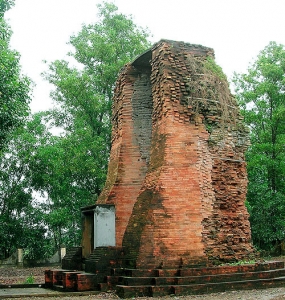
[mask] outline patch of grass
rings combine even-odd
[[[225,74],[223,73],[222,68],[218,65],[216,63],[212,57],[208,56],[205,62],[204,63],[204,67],[209,70],[214,74],[218,76],[220,79],[221,80],[227,80],[227,78]]]
[[[251,264],[255,264],[256,262],[256,260],[250,260],[246,261],[243,260],[239,261],[238,261],[230,263],[222,264],[222,266],[237,266]]]
[[[32,274],[28,276],[25,281],[24,284],[34,284],[35,280],[34,276]]]

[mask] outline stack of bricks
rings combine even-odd
[[[132,63],[125,66],[118,79],[114,95],[112,144],[107,182],[104,190],[96,203],[116,204],[116,246],[122,246],[135,255],[137,268],[182,267],[205,264],[211,264],[251,259],[255,255],[251,242],[251,234],[245,202],[247,179],[244,153],[249,143],[247,130],[243,125],[236,101],[230,93],[226,79],[222,77],[215,65],[213,50],[199,45],[193,45],[181,42],[162,40]]]

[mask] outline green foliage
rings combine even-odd
[[[2,235],[0,242],[0,256],[6,257],[12,254],[18,247],[30,249],[30,253],[29,258],[36,258],[42,255],[42,250],[44,242],[46,241],[45,236],[46,230],[42,221],[42,211],[39,207],[39,205],[33,197],[33,178],[34,174],[31,169],[37,148],[45,140],[43,128],[40,123],[40,119],[37,115],[24,127],[19,128],[9,135],[9,138],[2,150],[2,156],[0,156],[0,228]]]
[[[13,3],[13,1],[6,1],[0,0],[0,153],[8,134],[22,124],[29,111],[29,106],[30,98],[29,94],[30,90],[30,80],[26,77],[21,75],[21,69],[19,63],[20,56],[18,52],[10,49],[10,44],[11,31],[3,17],[4,13]]]
[[[111,126],[111,102],[116,79],[120,69],[127,63],[147,49],[150,45],[147,40],[148,33],[134,24],[131,18],[119,13],[117,8],[114,4],[104,2],[98,6],[100,19],[97,24],[84,25],[79,33],[71,37],[70,42],[74,50],[69,56],[77,61],[78,68],[72,67],[70,62],[57,60],[49,65],[49,71],[43,75],[55,88],[51,95],[58,106],[47,114],[47,122],[64,130],[61,136],[54,138],[50,144],[38,149],[36,163],[33,170],[41,170],[34,180],[34,187],[39,191],[48,195],[48,201],[44,209],[49,212],[45,217],[45,223],[53,234],[56,247],[63,243],[68,246],[80,243],[80,208],[95,202],[104,185],[106,177],[110,146]]]
[[[14,7],[14,2],[16,1],[12,0],[0,0],[0,18],[3,18],[5,12],[9,10],[13,5]]]
[[[130,18],[118,13],[116,5],[105,3],[98,5],[100,21],[92,25],[84,25],[78,35],[71,37],[70,43],[75,49],[69,56],[77,61],[78,68],[72,67],[65,61],[56,61],[51,63],[45,77],[55,88],[52,96],[58,106],[53,110],[29,116],[29,79],[20,75],[19,54],[9,49],[10,29],[1,18],[0,35],[4,37],[0,41],[0,200],[0,229],[2,236],[0,243],[0,258],[8,257],[19,247],[24,249],[25,258],[33,259],[49,256],[63,244],[67,246],[79,245],[80,241],[81,217],[79,208],[94,203],[105,182],[110,147],[111,115],[111,100],[116,78],[121,67],[150,46],[147,40],[148,34],[142,29],[137,27]],[[49,129],[53,126],[60,127],[64,132],[59,135],[53,135]],[[8,6],[14,1],[4,1]],[[3,11],[9,8],[3,5]]]
[[[28,78],[21,75],[21,70],[19,62],[19,53],[10,49],[10,40],[12,32],[4,19],[4,14],[14,3],[14,1],[8,1],[0,0],[0,230],[2,237],[0,244],[0,257],[7,257],[16,249],[18,241],[22,238],[24,229],[24,223],[22,215],[31,209],[31,189],[27,187],[28,178],[24,177],[28,166],[19,162],[16,157],[16,152],[22,145],[13,143],[13,140],[16,135],[16,131],[20,129],[29,113],[30,91],[30,82]]]
[[[219,65],[218,66],[213,58],[214,57],[208,56],[205,62],[204,63],[204,67],[209,70],[213,73],[217,75],[220,79],[221,80],[227,80],[227,78],[222,69]]]
[[[240,266],[244,265],[255,264],[256,262],[256,260],[247,260],[249,261],[245,260],[247,261],[243,260],[239,260],[241,261],[238,261],[230,263],[222,264],[222,266]]]
[[[279,244],[285,237],[285,184],[284,180],[285,176],[285,102],[285,51],[284,46],[271,42],[259,55],[246,74],[235,74],[234,82],[236,86],[236,90],[239,103],[242,109],[245,121],[250,126],[251,140],[252,144],[247,153],[247,164],[249,183],[247,197],[254,243],[259,247],[263,249],[269,249],[274,246]]]
[[[24,284],[34,284],[35,280],[34,276],[32,274],[28,276],[25,281]]]

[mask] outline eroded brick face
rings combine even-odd
[[[116,204],[116,246],[124,246],[136,259],[136,267],[175,267],[250,259],[254,254],[247,211],[244,204],[246,194],[247,178],[244,154],[249,142],[247,131],[243,124],[236,102],[228,88],[228,84],[221,71],[215,64],[213,50],[205,47],[178,42],[162,40],[131,64],[126,65],[118,79],[114,95],[112,146],[106,186],[97,203]]]

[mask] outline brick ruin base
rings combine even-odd
[[[244,154],[249,142],[248,133],[243,124],[236,101],[230,93],[227,81],[219,67],[214,63],[214,53],[212,49],[201,46],[172,41],[162,40],[133,62],[125,66],[119,76],[115,90],[112,125],[112,145],[106,185],[96,204],[114,204],[116,211],[116,246],[123,247],[135,260],[137,268],[184,267],[202,264],[211,264],[251,259],[255,255],[251,242],[251,234],[245,202],[247,183],[246,165],[244,159]]]

